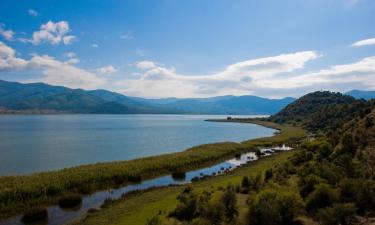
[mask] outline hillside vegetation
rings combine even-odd
[[[316,224],[329,225],[374,224],[375,218],[375,131],[375,101],[359,101],[336,93],[324,92],[318,92],[305,96],[300,100],[283,110],[279,115],[284,118],[283,123],[291,123],[300,124],[312,130],[317,130],[321,132],[321,136],[315,140],[303,143],[295,150],[266,158],[224,175],[197,182],[183,187],[171,187],[139,193],[105,205],[102,210],[92,214],[76,224],[86,224],[183,225],[252,225],[301,224],[312,225]],[[334,111],[338,110],[339,119],[328,113],[327,123],[319,123],[311,128],[311,121],[316,121],[316,115]],[[278,119],[277,113],[272,119]],[[332,123],[329,119],[337,119]],[[293,117],[300,118],[294,121]],[[242,120],[230,120],[240,122]],[[310,110],[304,111],[305,107]]]
[[[269,120],[277,123],[288,123],[301,126],[313,132],[323,132],[334,131],[340,128],[345,123],[359,116],[361,117],[369,113],[371,106],[371,101],[357,100],[351,96],[343,95],[340,93],[326,91],[324,92],[314,92],[303,96],[294,102],[288,105],[279,112],[272,116],[271,116]]]

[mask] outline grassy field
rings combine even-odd
[[[173,221],[165,220],[165,215],[176,207],[178,202],[176,199],[177,195],[184,189],[184,185],[177,187],[169,187],[151,190],[130,196],[106,206],[106,207],[95,213],[88,215],[87,217],[80,221],[73,223],[75,225],[126,225],[130,224],[135,225],[145,225],[147,219],[161,212],[165,224],[173,224]],[[288,151],[262,159],[235,170],[228,174],[207,179],[202,181],[196,182],[192,184],[193,188],[198,191],[202,191],[206,189],[211,189],[216,190],[220,187],[226,187],[228,184],[239,185],[243,176],[254,175],[260,172],[262,173],[268,169],[276,166],[286,161],[289,156],[293,154],[293,151]],[[237,194],[238,205],[240,209],[240,219],[246,215],[246,202],[248,195]]]
[[[202,145],[191,148],[181,152],[127,161],[94,164],[75,167],[62,170],[40,173],[24,176],[18,176],[0,177],[0,219],[16,213],[19,213],[35,206],[47,205],[52,203],[56,203],[61,196],[67,193],[81,193],[83,194],[102,189],[122,185],[141,180],[168,174],[178,171],[187,171],[214,164],[225,159],[230,158],[239,153],[253,150],[256,146],[272,145],[290,142],[306,137],[306,132],[302,129],[290,126],[284,126],[262,121],[250,121],[260,125],[275,128],[281,130],[278,134],[272,137],[257,139],[240,143],[226,142]]]

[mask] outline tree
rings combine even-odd
[[[278,224],[285,225],[292,224],[295,218],[303,212],[304,205],[302,200],[299,195],[293,192],[289,192],[284,190],[278,190],[277,188],[260,191],[250,202],[249,208],[248,223],[250,225],[274,225]]]
[[[306,207],[309,212],[315,213],[318,209],[331,206],[334,203],[338,200],[338,193],[328,185],[323,183],[322,183],[315,186],[315,190],[310,194],[308,196],[306,200]]]
[[[146,225],[161,225],[161,220],[159,216],[157,215],[154,216],[149,219],[147,219]]]
[[[354,221],[356,221],[355,215],[356,213],[356,208],[354,204],[350,203],[345,203],[347,204],[336,204],[331,207],[324,208],[318,210],[317,217],[322,225],[348,225],[353,224]]]
[[[238,215],[238,211],[237,202],[234,189],[232,186],[228,186],[221,199],[221,203],[223,204],[224,208],[224,214],[227,221],[228,222],[232,222]]]

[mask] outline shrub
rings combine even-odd
[[[269,225],[278,224],[285,225],[292,224],[296,217],[303,212],[304,205],[302,199],[298,195],[294,193],[281,190],[273,189],[268,190],[264,190],[257,194],[250,202],[248,220],[248,224],[253,225],[258,225],[265,224]]]
[[[328,185],[322,183],[315,186],[315,190],[310,194],[308,196],[306,200],[306,207],[309,212],[315,213],[318,209],[330,206],[338,200],[338,196],[337,192]]]
[[[237,202],[235,194],[234,189],[232,186],[228,186],[226,190],[221,198],[221,202],[224,207],[224,214],[227,221],[228,222],[232,222],[238,215],[238,211]]]
[[[306,198],[309,194],[315,190],[315,186],[318,184],[325,182],[323,179],[313,174],[312,174],[305,177],[300,178],[298,184],[300,193],[303,198]]]
[[[78,194],[74,194],[68,194],[59,199],[59,206],[62,208],[72,208],[77,206],[81,204],[82,202],[82,197]]]
[[[271,179],[272,179],[273,175],[273,173],[272,169],[269,169],[265,171],[265,179],[264,177],[265,182],[266,182]]]
[[[186,175],[186,173],[184,172],[173,172],[172,174],[172,178],[175,179],[185,179]]]
[[[332,207],[323,208],[318,210],[317,217],[321,224],[324,225],[346,225],[353,224],[356,220],[355,216],[356,212],[356,207],[351,203],[347,203],[345,204],[336,204]]]
[[[23,216],[21,220],[24,223],[33,223],[43,221],[47,221],[48,219],[48,212],[46,208],[34,208],[34,209],[27,211]]]
[[[162,224],[161,221],[160,217],[157,215],[154,216],[149,219],[147,219],[146,225],[160,225]]]

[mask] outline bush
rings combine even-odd
[[[172,178],[175,179],[185,179],[186,175],[186,173],[184,172],[173,172],[172,174]]]
[[[298,184],[300,193],[303,198],[306,198],[309,194],[315,190],[315,186],[318,184],[325,182],[323,179],[313,174],[312,174],[305,177],[300,178]]]
[[[78,206],[82,203],[82,197],[78,194],[70,194],[63,196],[59,201],[59,206],[62,208],[72,208]]]
[[[353,224],[356,220],[355,216],[356,212],[356,207],[351,203],[347,203],[345,204],[336,204],[332,207],[323,208],[318,210],[317,217],[321,224],[324,225],[346,225]]]
[[[48,212],[46,208],[35,208],[31,210],[26,212],[23,216],[21,220],[24,223],[33,223],[37,222],[46,221],[48,220]]]
[[[160,217],[157,215],[154,216],[149,219],[147,219],[146,225],[160,225],[162,224],[161,221]]]
[[[248,220],[248,225],[260,225],[264,224],[269,225],[277,224],[286,225],[292,224],[296,217],[303,212],[304,205],[302,199],[298,195],[294,193],[281,190],[273,189],[262,191],[255,196],[250,202]]]
[[[265,171],[265,179],[264,177],[265,182],[266,182],[271,179],[272,179],[273,175],[273,173],[272,169],[269,169]]]
[[[238,211],[237,202],[235,194],[234,189],[232,186],[228,186],[226,190],[221,198],[221,202],[224,207],[224,214],[227,222],[233,222],[234,220],[238,215]]]
[[[322,183],[315,186],[315,191],[308,195],[308,196],[306,200],[306,207],[309,212],[315,213],[318,209],[331,206],[334,203],[338,200],[338,196],[337,192],[328,185]]]

